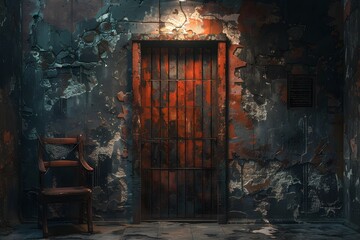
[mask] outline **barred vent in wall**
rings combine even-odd
[[[288,77],[288,107],[292,108],[301,107],[313,107],[313,97],[314,93],[313,89],[314,83],[314,76],[310,75],[293,75]]]

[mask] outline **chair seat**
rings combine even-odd
[[[88,188],[79,186],[80,187],[71,187],[53,188],[46,188],[41,191],[41,194],[45,196],[75,196],[91,194],[92,192],[92,190]]]

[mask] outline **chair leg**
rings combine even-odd
[[[38,227],[40,230],[42,226],[41,222],[42,214],[41,207],[42,207],[40,203],[38,203],[38,216],[37,221]]]
[[[93,228],[92,213],[92,200],[91,196],[90,196],[87,201],[87,220],[88,228],[88,232],[91,233],[93,232]]]
[[[44,203],[42,205],[42,221],[43,233],[43,237],[46,238],[48,237],[48,232],[47,217],[47,205],[48,204]]]
[[[84,221],[83,217],[84,207],[84,203],[82,200],[79,204],[79,224],[82,224]]]

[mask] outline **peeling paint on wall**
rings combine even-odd
[[[267,104],[267,100],[265,100],[265,102],[261,104],[258,104],[254,99],[254,95],[249,92],[251,91],[245,90],[245,94],[242,95],[242,103],[244,111],[248,113],[251,118],[257,121],[262,121],[266,120],[267,115],[266,106]]]
[[[346,71],[345,72],[345,89],[344,102],[346,103],[344,111],[345,122],[344,125],[344,151],[345,167],[344,171],[345,179],[344,183],[346,191],[345,196],[345,211],[346,219],[353,224],[359,227],[360,223],[359,181],[359,136],[358,137],[359,127],[358,123],[360,118],[358,106],[360,101],[358,92],[359,84],[359,58],[358,49],[360,45],[360,41],[358,36],[359,32],[359,15],[360,7],[357,1],[347,0],[343,2],[344,15],[343,19],[344,23],[345,60]]]
[[[71,97],[83,94],[87,91],[86,90],[85,84],[82,84],[72,80],[69,80],[68,83],[69,84],[63,92],[63,96],[60,97],[63,98],[67,99]]]
[[[123,211],[128,199],[128,187],[126,170],[122,161],[126,161],[127,150],[125,145],[124,147],[122,143],[121,133],[117,132],[112,139],[107,142],[99,142],[95,140],[95,150],[88,155],[95,165],[95,175],[95,184],[97,185],[94,190],[94,196],[97,201],[95,201],[95,208],[101,212],[110,211]],[[106,182],[101,182],[101,178]],[[101,135],[97,137],[101,139]]]
[[[96,167],[94,202],[97,219],[131,218],[132,187],[131,120],[132,116],[131,49],[130,41],[140,34],[142,39],[195,40],[204,36],[214,39],[224,33],[228,40],[228,100],[229,164],[228,168],[229,214],[230,219],[250,220],[259,219],[266,221],[277,219],[296,220],[308,214],[315,218],[328,218],[340,216],[342,203],[342,178],[337,172],[342,163],[340,140],[333,136],[343,131],[338,127],[342,122],[335,120],[342,113],[341,80],[341,23],[342,15],[336,9],[340,1],[336,0],[320,4],[309,0],[284,3],[280,0],[264,1],[238,1],[207,2],[189,1],[181,4],[177,1],[71,1],[41,1],[25,0],[23,4],[24,79],[22,85],[22,107],[23,137],[28,147],[24,150],[26,157],[23,164],[27,166],[35,159],[34,143],[38,135],[71,135],[82,133],[86,136],[87,152],[90,163]],[[288,109],[286,79],[292,74],[311,74],[317,76],[314,88],[317,94],[313,109]],[[314,170],[307,178],[303,176],[304,164],[309,163]],[[352,159],[357,155],[355,134],[350,134],[352,141]],[[25,175],[27,189],[36,182],[32,175]],[[329,202],[323,197],[336,190],[336,198]],[[308,123],[306,130],[300,122],[306,114]],[[350,77],[355,76],[353,65],[347,70]],[[237,154],[244,163],[232,158],[233,153]],[[349,55],[355,49],[346,49]],[[310,201],[307,210],[304,201]],[[348,40],[356,44],[356,38]]]

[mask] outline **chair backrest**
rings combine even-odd
[[[39,138],[38,151],[38,162],[40,174],[40,186],[41,188],[45,187],[45,179],[44,175],[48,172],[50,168],[71,168],[76,167],[79,174],[75,174],[75,176],[63,176],[63,178],[79,178],[77,184],[83,185],[84,183],[81,176],[82,174],[81,161],[84,161],[83,144],[83,139],[81,135],[76,137],[56,138],[51,138],[47,137]]]

